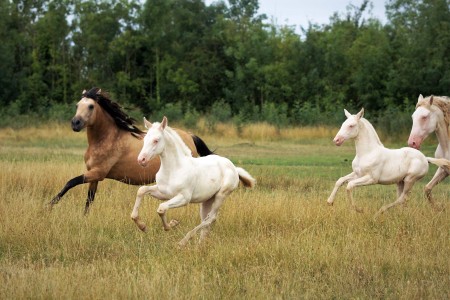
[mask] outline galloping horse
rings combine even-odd
[[[435,163],[448,163],[448,161],[437,161],[433,159],[428,159],[418,150],[409,147],[405,147],[400,149],[388,149],[383,146],[375,130],[368,120],[363,118],[364,108],[358,114],[352,115],[346,110],[344,110],[347,119],[342,125],[339,131],[333,141],[338,146],[342,145],[346,139],[355,139],[356,155],[352,163],[353,172],[341,178],[337,181],[333,190],[327,201],[329,205],[332,205],[336,194],[340,186],[348,181],[347,190],[347,195],[353,208],[359,212],[363,211],[355,205],[352,194],[353,187],[376,184],[397,184],[397,200],[380,208],[378,212],[375,214],[375,218],[390,208],[406,201],[406,197],[416,182],[425,176],[428,171],[428,162]]]
[[[161,123],[156,122],[152,124],[144,118],[145,125],[149,130],[144,139],[144,145],[138,157],[138,163],[145,167],[154,157],[160,156],[161,160],[161,166],[156,176],[156,185],[140,187],[137,193],[136,201],[131,216],[140,229],[146,231],[146,225],[139,220],[138,209],[143,196],[149,193],[154,197],[160,200],[169,200],[159,205],[157,212],[161,218],[165,230],[169,230],[179,223],[173,219],[169,224],[166,220],[166,213],[168,209],[184,206],[190,203],[201,203],[200,212],[202,222],[192,230],[180,241],[179,245],[183,247],[197,231],[201,229],[200,242],[204,239],[208,233],[211,225],[217,218],[218,211],[227,196],[238,187],[240,180],[246,187],[254,187],[255,179],[243,169],[235,166],[229,159],[216,155],[196,158],[191,156],[191,151],[186,146],[178,134],[167,125],[168,119],[164,117]]]
[[[410,135],[408,141],[408,145],[419,150],[422,143],[430,133],[435,132],[439,143],[435,152],[435,157],[450,160],[450,98],[443,96],[430,96],[425,98],[420,94],[415,111],[412,116],[413,123]],[[437,208],[432,198],[432,188],[446,178],[450,173],[449,169],[442,165],[436,172],[432,179],[425,187],[425,194],[428,200],[433,207]]]
[[[84,157],[87,171],[83,174],[69,180],[64,187],[50,202],[50,207],[57,203],[68,190],[80,184],[89,183],[88,193],[85,208],[87,214],[90,205],[94,200],[98,182],[107,178],[134,185],[153,183],[160,166],[160,159],[156,157],[150,161],[146,168],[140,167],[136,160],[143,143],[144,132],[135,126],[135,120],[127,115],[118,104],[109,99],[108,94],[103,92],[98,88],[93,88],[88,91],[83,91],[82,98],[77,105],[77,111],[71,122],[72,128],[75,132],[80,132],[83,128],[87,128],[88,147]],[[193,156],[205,156],[212,153],[201,139],[196,136],[181,130],[176,130],[190,150]]]

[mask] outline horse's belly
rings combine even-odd
[[[135,164],[133,163],[118,165],[114,166],[110,171],[107,176],[108,178],[123,182],[128,184],[137,185],[149,184],[155,181],[155,176],[159,168],[159,162],[156,164],[149,163],[147,167],[143,168],[136,162]]]

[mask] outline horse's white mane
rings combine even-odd
[[[368,131],[370,133],[376,137],[376,140],[379,145],[383,146],[383,145],[375,129],[371,123],[366,119],[365,118],[361,118],[360,120]]]
[[[191,151],[183,141],[177,132],[170,127],[168,126],[166,126],[164,130],[164,134],[165,134],[174,142],[177,149],[181,150],[182,153],[187,156],[192,156],[192,152]]]

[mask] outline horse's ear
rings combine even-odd
[[[433,94],[430,98],[429,103],[430,107],[433,103],[433,96],[434,98]]]
[[[82,91],[82,95],[84,95],[87,91],[85,89]]]
[[[419,101],[423,100],[423,96],[421,93],[418,98],[418,102],[421,102]]]
[[[103,90],[99,89],[96,94],[98,95],[101,94],[102,91]]]
[[[150,129],[150,128],[152,125],[151,121],[150,123],[145,117],[143,118],[144,122],[144,126],[148,129]]]
[[[164,130],[168,123],[168,120],[166,116],[164,116],[160,126],[161,129]]]
[[[364,108],[362,108],[360,112],[357,114],[357,118],[359,119],[363,117],[364,113]]]
[[[345,116],[348,118],[352,116],[351,113],[349,113],[345,108],[344,110]]]

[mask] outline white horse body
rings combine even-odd
[[[442,96],[432,96],[424,98],[421,94],[417,102],[415,111],[412,116],[413,123],[410,135],[408,141],[408,145],[419,150],[422,143],[432,132],[435,132],[439,143],[435,152],[435,158],[450,160],[450,98]],[[450,173],[444,162],[440,166],[431,180],[425,187],[425,194],[430,203],[436,208],[437,208],[432,198],[432,188],[446,178]],[[439,162],[438,160],[430,162]]]
[[[177,194],[184,193],[185,198],[190,198],[190,203],[199,203],[214,196],[220,189],[223,185],[225,180],[234,189],[239,185],[239,176],[235,166],[226,158],[215,155],[209,155],[201,159],[197,159],[193,157],[189,157],[185,160],[180,161],[178,165],[173,164],[173,160],[162,160],[161,166],[159,171],[156,175],[156,181],[160,192],[168,197],[168,199],[175,197]],[[193,187],[190,189],[185,189],[186,186]]]
[[[405,175],[409,173],[416,173],[420,174],[424,165],[429,165],[424,155],[417,155],[417,150],[406,147],[399,149],[390,149],[383,147],[373,149],[370,153],[356,156],[352,163],[353,170],[358,177],[362,177],[366,175],[370,174],[371,178],[379,184],[388,185],[402,181]],[[379,166],[376,168],[373,166]]]
[[[160,155],[161,165],[156,177],[156,185],[140,187],[137,194],[136,201],[131,217],[140,229],[146,231],[146,225],[138,219],[138,208],[143,196],[149,193],[154,197],[161,200],[169,200],[160,204],[157,211],[161,218],[165,231],[179,224],[175,219],[168,223],[166,219],[167,209],[179,207],[192,203],[201,203],[200,212],[202,222],[187,234],[180,242],[180,246],[184,246],[197,231],[201,230],[200,241],[205,238],[209,231],[211,224],[216,220],[218,211],[227,196],[238,187],[240,179],[246,187],[254,187],[255,179],[243,169],[236,167],[229,159],[216,155],[211,155],[196,158],[192,157],[190,150],[174,130],[167,126],[167,119],[165,116],[161,123],[151,123],[144,119],[145,125],[149,130],[144,139],[144,145],[138,157],[138,163],[144,166],[155,156]]]
[[[337,192],[340,186],[348,181],[347,190],[347,194],[353,208],[359,211],[363,211],[355,205],[352,194],[352,189],[357,186],[361,186],[375,184],[397,184],[397,200],[390,204],[384,206],[378,211],[377,215],[382,213],[391,207],[402,203],[406,201],[406,197],[416,181],[424,177],[428,171],[428,160],[420,151],[407,147],[399,149],[389,149],[384,147],[372,125],[366,119],[362,118],[364,112],[363,108],[357,115],[352,115],[344,109],[347,119],[342,125],[334,140],[335,144],[338,146],[342,145],[345,140],[354,139],[356,148],[356,155],[352,163],[353,172],[341,178],[337,181],[333,190],[327,201],[332,206]]]

